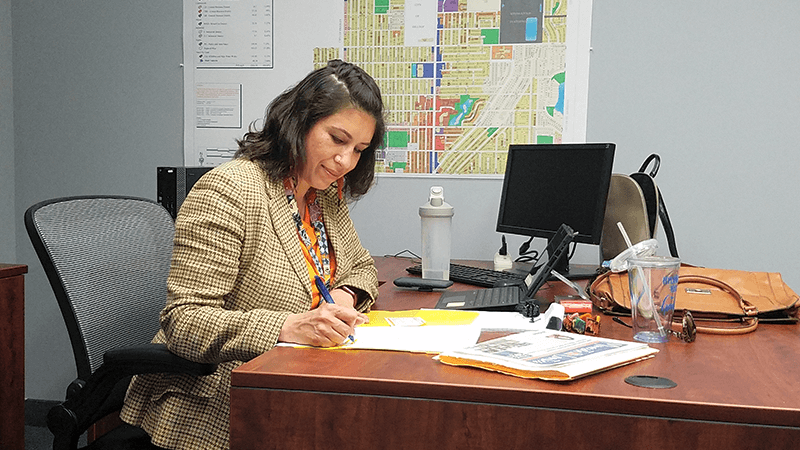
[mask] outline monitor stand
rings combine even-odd
[[[554,268],[554,270],[568,279],[572,280],[579,279],[589,279],[595,277],[597,274],[597,270],[598,266],[586,265],[570,265],[568,259],[568,255],[566,251],[563,256],[559,259]],[[555,278],[552,275],[551,278]]]
[[[554,270],[568,279],[573,280],[589,279],[594,278],[597,274],[597,270],[599,266],[594,266],[590,264],[584,265],[569,265],[565,254],[558,262]],[[513,268],[508,271],[517,274],[523,277],[527,275],[531,270],[533,263],[527,263],[515,262]],[[556,281],[559,279],[551,274],[547,281]]]
[[[567,270],[563,271],[557,270],[559,273],[568,279],[572,280],[585,279],[589,279],[593,278],[598,275],[597,268],[600,266],[593,266],[587,265],[583,267],[579,267],[574,265],[572,266],[567,266]]]

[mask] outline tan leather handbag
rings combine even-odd
[[[692,312],[699,332],[722,334],[742,334],[755,330],[760,321],[797,323],[800,306],[800,297],[784,283],[779,273],[755,272],[697,267],[682,265],[680,269],[678,289],[673,323],[680,323],[684,309]],[[589,293],[594,305],[607,314],[630,315],[630,298],[627,272],[615,273],[609,271],[598,276],[590,285]]]

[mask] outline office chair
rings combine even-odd
[[[147,199],[113,196],[84,196],[53,199],[31,206],[24,215],[26,229],[51,285],[63,316],[73,349],[78,377],[67,387],[66,400],[49,411],[47,421],[54,438],[53,449],[76,449],[79,437],[94,423],[121,408],[129,381],[133,375],[151,373],[185,373],[195,375],[207,375],[215,372],[215,365],[191,362],[173,354],[163,345],[150,343],[159,328],[159,314],[166,301],[166,281],[170,265],[175,222],[161,205]],[[91,443],[86,449],[123,448],[151,448],[148,435],[139,428],[123,424]]]

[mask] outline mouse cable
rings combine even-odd
[[[530,244],[535,237],[531,236],[528,241],[524,242],[519,248],[518,252],[520,256],[514,262],[528,262],[535,261],[539,259],[539,252],[536,250],[530,250]]]
[[[421,258],[410,250],[406,249],[404,250],[399,252],[392,255],[383,255],[386,257],[395,257],[412,258],[421,259]],[[407,252],[411,256],[400,256]]]

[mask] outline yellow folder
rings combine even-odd
[[[416,319],[416,325],[470,325],[479,315],[478,311],[455,310],[420,310],[388,311],[374,310],[366,314],[371,322],[359,326],[361,327],[392,326],[394,321],[396,323],[400,321],[413,323]]]

